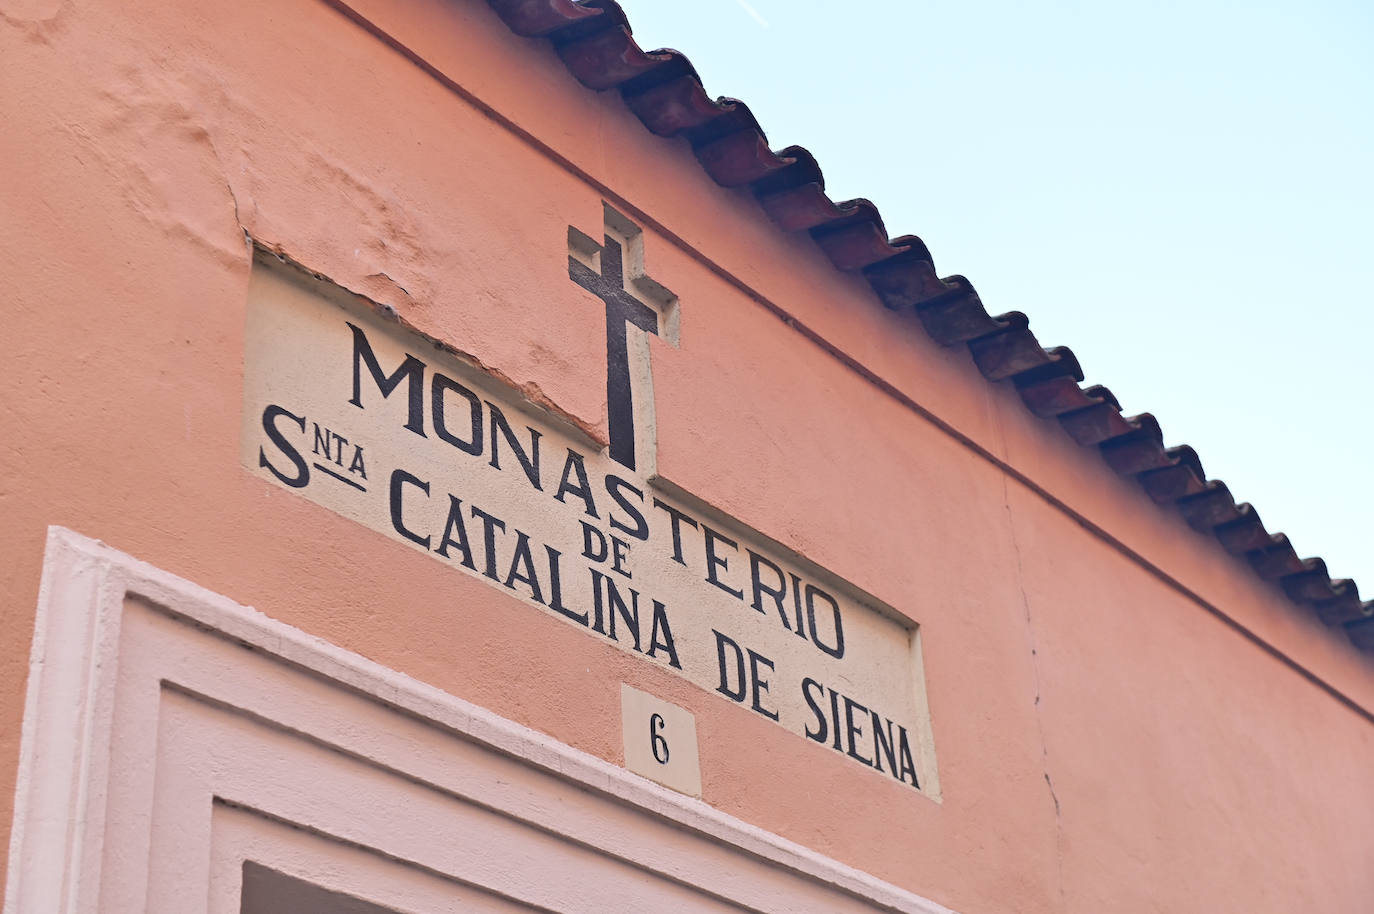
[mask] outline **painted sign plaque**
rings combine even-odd
[[[646,332],[675,333],[675,313],[627,290],[654,289],[635,280],[634,235],[609,230],[601,246],[573,232],[570,277],[606,300],[611,445],[601,450],[582,433],[451,352],[398,324],[370,303],[263,253],[256,259],[248,307],[241,461],[248,470],[515,597],[534,608],[667,670],[888,778],[933,795],[935,770],[916,627],[896,611],[690,496],[655,483]]]

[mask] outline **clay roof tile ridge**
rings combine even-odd
[[[618,90],[630,110],[657,136],[686,136],[706,172],[721,186],[750,188],[767,216],[785,232],[807,231],[838,270],[861,273],[887,308],[913,312],[937,344],[966,346],[979,370],[990,382],[1010,381],[1034,415],[1056,420],[1079,445],[1097,447],[1112,470],[1135,480],[1155,503],[1175,505],[1189,525],[1216,538],[1227,551],[1244,558],[1258,575],[1279,587],[1295,604],[1343,634],[1361,650],[1374,656],[1374,600],[1362,602],[1353,580],[1332,580],[1321,558],[1300,559],[1285,534],[1269,534],[1251,504],[1237,504],[1223,481],[1206,478],[1195,450],[1185,445],[1165,448],[1158,422],[1148,413],[1126,418],[1109,390],[1098,385],[1084,387],[1080,362],[1069,347],[1043,348],[1020,311],[991,316],[966,277],[938,275],[927,246],[914,235],[890,237],[876,205],[863,198],[835,203],[826,194],[823,174],[812,153],[797,145],[774,151],[749,107],[735,98],[710,98],[687,56],[670,49],[643,51],[635,41],[625,12],[615,0],[487,0],[496,13],[516,34],[549,39],[571,73],[586,86],[597,91]]]

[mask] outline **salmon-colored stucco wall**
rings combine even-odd
[[[601,757],[620,761],[620,682],[689,708],[698,718],[704,799],[721,809],[968,914],[1007,911],[1363,911],[1374,894],[1374,677],[1369,664],[1218,550],[976,374],[964,353],[934,347],[911,317],[886,313],[862,284],[833,270],[806,238],[781,235],[748,196],[716,188],[682,144],[651,137],[617,100],[579,87],[546,45],[512,36],[478,0],[364,0],[353,7],[434,69],[428,71],[323,0],[190,4],[0,0],[0,133],[5,373],[0,414],[0,838],[6,839],[43,538],[47,524],[64,525]],[[943,802],[924,798],[315,505],[251,477],[238,463],[244,317],[253,239],[395,309],[418,328],[474,356],[542,402],[605,434],[603,307],[567,279],[567,226],[598,235],[604,198],[644,226],[648,272],[680,298],[681,348],[651,340],[662,475],[909,614],[921,624]]]

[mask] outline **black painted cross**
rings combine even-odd
[[[632,470],[636,468],[635,420],[628,346],[628,324],[658,336],[658,312],[635,297],[624,288],[622,249],[618,241],[607,235],[600,249],[600,273],[596,272],[575,258],[569,256],[569,276],[578,285],[598,296],[605,304],[607,355],[607,392],[610,458]]]

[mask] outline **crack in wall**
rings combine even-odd
[[[1015,528],[1014,517],[1010,504],[1008,475],[1003,472],[1002,479],[1004,508],[1007,516],[1008,531],[1016,563],[1016,581],[1023,608],[1030,657],[1034,695],[1033,704],[1037,733],[1040,739],[1042,772],[1055,811],[1055,838],[1058,894],[1061,906],[1065,899],[1064,880],[1064,834],[1061,805],[1050,772],[1048,747],[1043,720],[1040,711],[1042,692],[1039,662],[1039,652],[1030,602],[1024,583],[1023,559]]]
[[[226,180],[226,188],[232,200],[235,223],[241,231],[248,235],[247,229],[243,224],[239,208],[239,203],[231,182]]]

